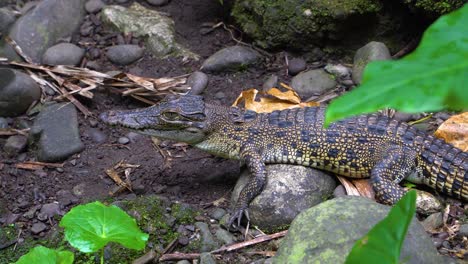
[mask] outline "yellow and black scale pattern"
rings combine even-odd
[[[191,143],[196,147],[221,157],[244,160],[252,175],[246,187],[242,190],[230,221],[239,220],[245,214],[249,203],[262,191],[267,178],[265,164],[273,163],[294,164],[318,168],[352,178],[370,177],[377,199],[382,203],[393,204],[401,198],[405,191],[398,183],[406,178],[413,182],[427,185],[438,191],[466,201],[468,197],[468,154],[443,141],[396,120],[377,114],[363,115],[342,120],[332,124],[327,129],[323,129],[324,107],[297,108],[261,114],[235,107],[227,107],[205,103],[200,96],[187,95],[185,96],[168,96],[157,105],[144,109],[104,113],[100,118],[105,122],[112,125],[122,125],[153,136]]]
[[[416,129],[406,124],[379,114],[369,114],[347,119],[331,124],[328,129],[323,129],[324,111],[323,107],[296,108],[263,114],[232,108],[228,110],[214,106],[208,106],[206,112],[216,108],[213,120],[217,120],[213,130],[204,141],[195,146],[221,157],[244,160],[252,173],[252,179],[242,192],[236,208],[243,211],[250,201],[261,192],[266,179],[264,164],[273,163],[295,164],[317,168],[354,178],[370,177],[378,200],[383,203],[393,204],[403,196],[405,191],[397,184],[412,173],[409,179],[414,182],[425,184],[439,191],[460,199],[468,200],[468,154],[443,141]]]

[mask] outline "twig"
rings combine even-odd
[[[392,56],[393,59],[401,58],[402,57],[408,53],[409,53],[414,50],[417,46],[420,38],[419,37],[413,39],[402,49]]]
[[[224,246],[216,250],[210,252],[211,254],[215,254],[224,252],[228,252],[236,250],[253,245],[274,239],[282,237],[286,235],[288,231],[286,230],[274,234],[261,236],[251,240],[234,244],[233,244],[229,246]]]
[[[153,250],[150,250],[145,254],[132,262],[132,264],[144,264],[149,263],[154,259],[157,257],[157,253]]]
[[[166,254],[162,255],[159,259],[159,262],[173,260],[183,260],[192,259],[196,259],[200,257],[200,253],[172,253],[170,254]]]

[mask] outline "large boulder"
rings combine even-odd
[[[302,166],[280,164],[266,165],[267,175],[267,182],[262,192],[250,203],[249,212],[251,223],[265,230],[273,230],[288,226],[299,213],[322,202],[331,197],[336,184],[334,178],[325,172]],[[241,191],[248,181],[250,173],[246,169],[241,175],[232,193],[231,204],[235,204]]]
[[[128,9],[122,6],[112,5],[104,7],[101,12],[102,18],[106,25],[110,26],[126,34],[132,34],[133,36],[142,38],[146,40],[146,48],[154,55],[161,58],[165,58],[171,56],[180,56],[198,59],[197,55],[176,42],[175,35],[174,21],[166,15],[160,12],[146,8],[138,3],[134,3]]]
[[[366,198],[353,196],[346,196],[327,201],[305,211],[298,216],[292,223],[287,236],[282,242],[273,263],[318,263],[327,264],[344,263],[355,242],[366,234],[373,226],[386,217],[390,209],[389,206],[382,205]],[[444,263],[443,258],[439,256],[430,238],[416,218],[413,219],[401,250],[400,262],[409,263],[423,263],[428,264]]]
[[[362,0],[341,1],[337,0],[286,0],[270,1],[258,0],[239,0],[233,5],[232,15],[244,32],[253,37],[257,44],[266,48],[284,47],[297,50],[310,51],[317,47],[326,52],[333,53],[341,52],[348,55],[353,51],[373,39],[393,44],[392,48],[398,50],[404,46],[406,37],[411,36],[411,32],[407,32],[409,28],[405,22],[405,12],[401,3],[396,3],[389,4],[389,9],[382,1]]]
[[[78,28],[84,16],[84,0],[45,0],[38,2],[37,6],[18,19],[14,24],[10,30],[9,35],[22,49],[24,53],[32,59],[35,63],[40,63],[43,55],[46,50],[60,39],[68,37]],[[19,57],[11,46],[2,41],[0,44],[0,56],[4,56],[13,60],[19,60]]]

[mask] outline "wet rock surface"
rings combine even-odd
[[[0,68],[0,116],[7,117],[17,116],[26,112],[32,103],[40,99],[41,90],[37,83],[28,75],[20,71],[4,68]]]

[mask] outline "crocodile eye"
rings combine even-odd
[[[164,112],[163,115],[165,119],[170,120],[178,120],[180,116],[178,113],[174,112]]]

